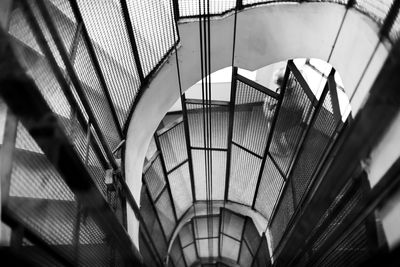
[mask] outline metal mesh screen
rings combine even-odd
[[[104,91],[105,89],[102,85],[98,77],[86,44],[80,35],[76,53],[76,58],[74,62],[74,67],[79,79],[84,93],[89,102],[91,108],[100,126],[100,128],[110,148],[113,149],[117,146],[120,140],[115,122],[112,116],[112,108],[107,101]]]
[[[130,41],[126,30],[126,26],[124,21],[120,4],[118,1],[97,1],[94,3],[79,0],[78,3],[80,11],[100,66],[119,120],[121,125],[125,122],[136,95],[139,89],[140,83]]]
[[[271,266],[270,256],[269,253],[267,240],[264,235],[261,240],[261,243],[258,250],[254,260],[253,267],[266,267]]]
[[[288,79],[285,94],[279,112],[272,139],[270,150],[271,155],[277,163],[283,173],[287,174],[299,144],[299,141],[303,133],[306,126],[304,122],[307,122],[314,110],[311,99],[310,99],[305,91],[307,88],[303,87],[291,71]]]
[[[168,175],[170,185],[176,211],[178,219],[182,216],[185,211],[191,206],[192,202],[191,186],[189,170],[188,163],[185,163],[177,169]]]
[[[185,263],[182,249],[181,249],[179,241],[175,241],[172,246],[171,249],[170,255],[171,259],[173,262],[175,267],[185,267]]]
[[[54,267],[52,266],[59,267],[65,266],[47,252],[47,251],[31,242],[27,239],[23,238],[22,243],[22,245],[19,249],[22,255],[23,255],[36,265],[34,266]]]
[[[284,190],[283,195],[277,207],[276,215],[274,216],[270,227],[271,237],[271,242],[274,251],[276,249],[280,241],[289,222],[294,212],[293,193],[291,184],[288,184]]]
[[[277,104],[277,100],[276,100],[240,81],[237,82],[234,117],[233,135],[232,140],[236,143],[255,153],[260,156],[263,156],[269,134],[270,126],[274,113],[275,108],[268,109],[264,109],[264,102],[268,102],[271,106],[271,107]]]
[[[211,105],[211,148],[227,148],[227,143],[229,115],[229,109],[227,105]],[[187,113],[191,147],[204,147],[204,126],[202,104],[197,104],[187,103]]]
[[[243,236],[243,241],[246,242],[246,246],[247,244],[249,250],[252,255],[255,255],[257,251],[259,244],[261,241],[261,237],[258,232],[258,231],[253,222],[251,219],[248,219],[245,226]]]
[[[140,210],[141,213],[146,226],[160,256],[161,255],[166,255],[167,251],[167,242],[164,235],[162,228],[157,218],[157,216],[153,207],[150,199],[146,191],[145,185],[143,185],[141,196],[141,202],[140,200],[141,205]],[[144,226],[139,226],[142,227]]]
[[[393,2],[393,0],[357,0],[355,6],[357,9],[365,13],[371,17],[377,22],[382,25],[384,20],[386,17]]]
[[[224,200],[224,195],[225,189],[226,157],[227,151],[215,151],[215,150],[211,152],[212,156],[212,200]],[[206,187],[205,164],[205,155],[204,150],[192,149],[191,152],[192,153],[193,167],[195,186],[196,200],[206,200]]]
[[[228,210],[224,209],[222,212],[222,225],[221,232],[235,239],[240,240],[242,236],[243,227],[245,222],[245,220],[243,217],[239,216]]]
[[[217,238],[211,238],[209,239],[202,239],[196,240],[197,246],[198,254],[200,258],[211,258],[218,257],[219,253],[218,252],[218,243],[219,239]]]
[[[219,216],[211,216],[207,217],[196,217],[193,222],[194,222],[195,237],[196,239],[203,238],[207,238],[214,237],[214,238],[218,237],[219,233],[219,228],[220,220]],[[208,229],[211,228],[213,229]]]
[[[193,231],[192,224],[190,223],[188,223],[184,226],[183,226],[179,233],[179,237],[183,248],[184,247],[185,247],[191,243],[194,242],[193,237]]]
[[[246,205],[252,205],[259,173],[261,165],[261,159],[247,152],[240,148],[235,145],[232,145],[231,160],[230,179],[229,190],[229,194],[228,199]]]
[[[196,261],[197,257],[194,242],[183,249],[185,258],[186,260],[187,266],[192,266],[192,264]]]
[[[250,267],[253,259],[253,256],[249,249],[249,248],[246,242],[242,242],[242,243],[239,256],[239,262],[240,266],[246,267]]]
[[[278,170],[276,165],[273,162],[270,156],[267,156],[262,175],[259,189],[255,204],[255,209],[265,216],[268,220],[269,219],[273,210],[275,204],[278,200],[279,194],[282,187],[284,183],[284,179],[281,174]]]
[[[367,235],[366,228],[365,224],[362,224],[347,236],[336,244],[332,251],[328,251],[314,266],[357,266],[364,261],[369,257],[369,253],[367,241],[366,237]]]
[[[159,138],[161,149],[164,159],[167,171],[169,171],[175,167],[179,164],[187,160],[187,151],[185,139],[185,134],[183,121],[166,132],[159,136]]]
[[[60,253],[72,259],[73,257],[71,248],[74,234],[74,228],[77,209],[77,204],[73,194],[69,189],[61,177],[51,164],[24,127],[20,123],[17,129],[16,148],[10,183],[10,196],[8,202],[8,208],[13,211],[18,219],[38,234],[48,243],[52,245],[56,245],[61,249]]]
[[[149,168],[145,173],[143,177],[151,196],[153,201],[157,198],[165,186],[166,182],[161,164],[161,160],[159,156],[157,156],[157,157],[153,162]]]
[[[240,244],[241,243],[227,236],[222,234],[220,240],[221,253],[221,257],[224,257],[232,259],[237,259],[239,254]]]
[[[168,190],[164,190],[155,204],[162,226],[166,235],[167,240],[169,240],[174,230],[176,222],[175,221],[174,213],[171,200],[169,195]]]
[[[299,204],[313,175],[321,160],[327,151],[326,149],[333,140],[333,136],[337,127],[337,123],[333,114],[323,106],[331,107],[331,95],[329,92],[324,100],[324,104],[317,116],[307,135],[303,144],[303,148],[299,154],[298,159],[292,171],[291,177],[294,189],[295,203],[296,207]]]
[[[107,241],[105,233],[101,230],[95,222],[92,217],[82,216],[80,224],[80,232],[78,250],[79,263],[83,266],[110,266],[112,258],[111,248]]]
[[[170,1],[164,0],[160,1],[128,1],[127,3],[133,29],[143,70],[145,76],[149,74],[163,58],[173,46],[176,41],[177,35],[173,18],[172,5]]]

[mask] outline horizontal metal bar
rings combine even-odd
[[[177,165],[173,168],[167,172],[167,175],[171,174],[173,172],[179,168],[183,165],[188,162],[188,159],[185,160]]]
[[[195,147],[190,147],[191,149],[196,150],[205,150],[209,151],[207,150],[216,151],[222,151],[226,152],[228,150],[225,148],[218,148],[212,147],[214,148]]]
[[[261,92],[266,94],[275,99],[279,99],[280,95],[274,91],[255,82],[245,77],[240,75],[241,74],[236,74],[236,76],[237,80],[238,80]]]
[[[159,137],[168,132],[174,128],[179,125],[183,122],[183,116],[181,116],[174,121],[165,126],[159,130],[157,132],[157,136]]]
[[[206,104],[213,106],[213,105],[222,106],[229,106],[229,101],[224,101],[212,100],[210,101],[205,101]],[[186,104],[190,104],[201,105],[203,104],[203,100],[199,99],[187,99],[185,100]]]
[[[232,144],[238,147],[242,150],[260,159],[262,159],[262,156],[261,156],[250,150],[240,145],[233,141],[232,140]]]

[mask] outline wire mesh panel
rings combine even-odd
[[[166,235],[167,240],[169,240],[174,230],[176,224],[174,214],[173,205],[172,207],[172,202],[169,195],[168,190],[164,190],[155,204],[158,215],[163,228]]]
[[[196,240],[197,247],[198,253],[199,258],[214,258],[218,257],[219,253],[218,252],[218,243],[219,239],[217,238],[205,238],[207,239],[202,239]]]
[[[97,1],[93,3],[87,1],[81,0],[78,3],[82,17],[89,35],[107,85],[114,106],[121,126],[125,121],[139,89],[140,83],[130,42],[123,17],[120,3],[117,1]]]
[[[171,189],[173,199],[178,219],[182,216],[185,211],[191,206],[193,201],[191,191],[191,186],[189,170],[188,163],[185,163],[177,169],[168,175],[168,177]]]
[[[182,248],[180,246],[179,240],[176,240],[173,244],[171,248],[170,254],[170,258],[172,261],[175,267],[185,267],[185,261]]]
[[[270,156],[267,156],[264,167],[260,183],[260,185],[255,204],[255,209],[265,216],[268,220],[270,217],[276,202],[278,201],[279,194],[284,183],[284,179],[278,169],[277,165],[274,164]]]
[[[306,84],[302,83],[299,79],[302,78],[294,76],[293,72],[290,72],[286,85],[285,93],[282,102],[273,134],[270,150],[271,156],[272,156],[283,173],[287,174],[298,146],[302,135],[307,126],[307,122],[315,109],[313,105],[316,103],[312,100],[313,94]]]
[[[294,202],[293,198],[294,198],[291,184],[288,184],[284,190],[283,195],[277,208],[276,214],[274,216],[270,227],[271,239],[273,250],[275,250],[279,244],[289,222],[294,212]]]
[[[390,39],[394,42],[398,41],[400,37],[400,12],[399,12],[396,17],[391,29],[390,30],[389,35]]]
[[[228,199],[245,205],[252,205],[259,173],[261,165],[261,159],[235,145],[232,145],[231,160],[230,179],[229,190],[229,194]]]
[[[222,234],[220,240],[221,257],[229,258],[230,259],[237,259],[239,254],[240,244],[240,242],[227,236]]]
[[[36,265],[34,266],[54,267],[52,266],[59,267],[65,266],[61,263],[44,249],[39,246],[36,245],[25,238],[23,238],[21,247],[19,249],[22,255],[28,259]]]
[[[143,177],[147,187],[149,190],[152,200],[155,201],[161,192],[164,188],[166,184],[166,178],[164,175],[161,163],[161,159],[158,155],[157,157],[153,162],[146,172],[145,172]]]
[[[161,149],[164,159],[167,171],[171,170],[178,165],[186,160],[187,160],[187,151],[185,139],[185,134],[183,121],[166,132],[159,136],[159,138]]]
[[[197,16],[201,13],[204,14],[209,12],[213,15],[217,15],[234,9],[236,5],[236,0],[209,0],[209,7],[207,1],[189,0],[178,0],[179,8],[179,12],[181,17],[190,17]],[[201,1],[200,6],[198,5]]]
[[[120,141],[120,136],[119,138],[116,122],[112,116],[112,111],[113,107],[110,106],[104,92],[105,89],[102,85],[97,74],[88,50],[87,45],[83,39],[81,33],[79,36],[79,40],[76,51],[76,57],[74,63],[74,67],[80,81],[81,86],[85,95],[89,102],[91,108],[100,126],[100,128],[110,148],[113,149],[117,146]]]
[[[356,0],[356,2],[355,7],[359,10],[365,13],[371,17],[377,22],[382,25],[384,20],[388,14],[389,10],[393,3],[393,0]]]
[[[240,81],[237,81],[237,86],[235,100],[234,118],[233,135],[232,140],[236,143],[255,153],[260,156],[263,156],[266,146],[272,120],[275,112],[275,108],[278,101],[262,92]],[[265,108],[264,102],[269,104],[268,108]]]
[[[229,108],[227,105],[220,105],[213,104],[211,107],[211,137],[210,135],[211,142],[209,147],[216,148],[227,148]],[[192,100],[187,100],[187,105],[186,103],[190,138],[190,142],[192,147],[198,147],[202,148],[205,147],[204,138],[204,122],[205,116],[203,112],[202,106],[203,105],[191,102]]]
[[[171,49],[177,40],[177,36],[173,14],[172,5],[171,1],[163,0],[161,1],[129,1],[127,2],[134,34],[138,49],[140,60],[143,70],[145,76],[149,74]]]
[[[184,247],[185,247],[191,243],[195,242],[194,241],[193,236],[194,238],[193,232],[193,228],[191,223],[188,223],[184,226],[183,226],[179,233],[179,237],[183,248]]]
[[[146,227],[155,245],[159,255],[166,255],[167,251],[167,242],[163,232],[162,227],[157,219],[157,216],[154,209],[152,205],[153,205],[146,191],[145,185],[143,185],[142,190],[140,203],[141,203],[140,211],[142,215]],[[139,227],[143,227],[142,225]]]
[[[243,239],[243,241],[247,243],[246,244],[251,254],[254,255],[256,254],[262,238],[259,233],[254,223],[251,219],[248,219],[244,228]]]
[[[186,260],[187,266],[192,266],[192,264],[196,261],[197,257],[195,245],[194,243],[193,243],[183,248],[184,255]]]
[[[215,150],[211,152],[212,161],[210,167],[212,170],[212,200],[223,200],[224,198],[226,170],[226,151],[217,151]],[[206,200],[206,186],[205,155],[204,150],[192,149],[191,152],[192,153],[193,167],[196,196],[196,200]]]
[[[217,238],[219,234],[220,229],[219,228],[220,220],[219,216],[211,216],[211,214],[208,218],[207,216],[202,217],[198,217],[194,218],[193,222],[194,224],[195,238],[197,239],[208,238],[212,237]]]
[[[338,124],[333,113],[331,92],[328,92],[324,100],[323,105],[316,117],[314,123],[311,125],[308,133],[304,140],[303,147],[293,168],[291,175],[294,190],[295,204],[297,206],[306,191],[308,185],[321,160],[327,152],[327,148],[332,141]]]
[[[326,253],[314,266],[357,266],[364,261],[370,256],[368,247],[367,238],[366,239],[367,233],[365,224],[362,224],[347,236],[340,241],[335,244],[333,250]]]
[[[253,263],[253,267],[267,267],[271,266],[270,256],[269,253],[267,240],[264,234],[261,240],[261,243],[258,250]]]
[[[69,189],[62,178],[47,159],[47,158],[23,126],[19,124],[17,130],[15,158],[14,158],[10,184],[10,190],[8,202],[8,208],[15,214],[18,219],[30,228],[49,244],[60,247],[60,252],[70,259],[74,258],[72,249],[74,233],[74,226],[76,221],[77,205],[73,194]]]
[[[78,250],[79,264],[83,266],[110,266],[112,259],[112,254],[111,247],[107,240],[106,235],[99,227],[96,223],[91,216],[82,216],[80,223],[80,230]]]
[[[222,220],[221,233],[225,234],[235,239],[240,240],[242,236],[242,233],[245,222],[245,218],[238,215],[237,215],[229,210],[223,208],[222,213]]]
[[[240,266],[246,267],[250,267],[253,259],[253,256],[247,244],[247,243],[242,241],[242,243],[239,256],[239,262]]]

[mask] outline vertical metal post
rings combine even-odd
[[[231,91],[229,109],[229,123],[228,127],[227,148],[227,163],[226,168],[225,187],[225,191],[224,200],[227,201],[228,199],[229,190],[230,174],[231,159],[232,141],[233,132],[234,116],[235,105],[236,95],[237,80],[236,75],[237,77],[238,68],[233,66],[232,67],[231,89]]]
[[[141,84],[145,84],[145,78],[144,74],[143,69],[139,55],[138,49],[135,38],[133,30],[133,26],[131,20],[126,0],[122,0],[120,1],[127,32],[130,42],[133,55],[136,64],[137,72],[138,73]]]
[[[154,138],[157,150],[159,151],[159,156],[162,168],[164,175],[165,180],[169,196],[171,201],[171,205],[172,207],[175,220],[176,224],[178,220],[175,207],[174,201],[172,196],[172,192],[170,186],[169,180],[165,163],[163,155],[161,148],[161,145],[158,137],[156,133],[155,133],[153,138]]]
[[[183,118],[185,134],[185,137],[187,152],[189,169],[191,182],[191,187],[193,203],[197,202],[196,201],[195,186],[194,180],[193,163],[191,150],[190,139],[190,135],[188,118],[186,106],[186,101],[185,94],[181,94],[181,102]]]
[[[178,22],[180,18],[179,5],[179,4],[178,0],[172,0],[173,5],[174,17],[176,22]]]
[[[116,111],[116,107],[112,101],[110,93],[106,82],[103,74],[92,43],[78,6],[77,1],[73,0],[70,3],[73,12],[78,22],[78,29],[81,25],[81,31],[83,39],[86,45],[87,50],[91,59],[92,59],[93,66],[98,77],[101,85],[102,90],[104,94],[111,111],[111,114],[119,136],[121,139],[123,138],[122,129],[121,125],[120,125]],[[37,2],[41,7],[42,12],[46,21],[47,17],[48,12],[44,4],[43,5],[41,0]],[[51,32],[51,26],[49,25],[48,26]],[[52,24],[52,22],[48,23],[48,24]]]

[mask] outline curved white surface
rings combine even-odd
[[[377,26],[367,17],[352,9],[347,12],[344,6],[330,3],[303,3],[301,4],[282,4],[268,5],[249,9],[239,12],[237,16],[237,28],[235,57],[234,64],[241,68],[252,70],[277,62],[293,58],[317,58],[327,61],[336,68],[342,77],[344,85],[350,97],[355,91],[357,96],[352,99],[360,107],[383,63],[389,51],[379,41]],[[179,97],[179,93],[175,55],[172,55],[169,59],[160,69],[147,88],[143,88],[144,92],[136,107],[130,122],[127,137],[125,157],[125,166],[126,181],[139,204],[142,181],[142,171],[144,158],[152,136],[161,120]],[[198,22],[189,22],[178,25],[181,39],[181,46],[178,51],[182,89],[184,91],[200,80],[200,62]],[[212,72],[231,65],[232,58],[233,25],[234,15],[212,21],[211,28],[211,62]],[[138,244],[138,227],[134,224],[129,223],[128,230],[136,244]],[[128,214],[128,218],[132,218],[132,214]]]

